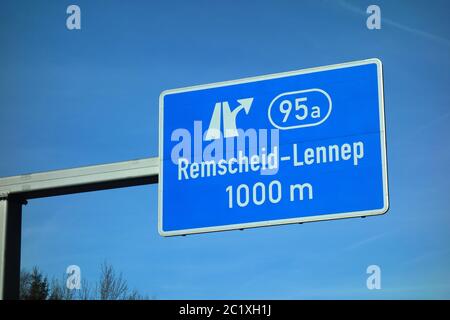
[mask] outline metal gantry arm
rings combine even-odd
[[[159,157],[151,158],[68,169],[22,175],[4,178],[0,178],[0,299],[17,299],[19,295],[20,269],[21,233],[22,217],[22,205],[29,199],[76,193],[158,183],[159,170]]]

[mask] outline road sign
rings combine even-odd
[[[383,214],[388,210],[388,196],[382,66],[378,58],[297,71],[164,91],[160,97],[160,160],[158,224],[160,234],[166,236],[236,229]]]

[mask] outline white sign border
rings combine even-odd
[[[389,209],[389,201],[386,146],[385,111],[384,110],[384,89],[382,63],[379,59],[375,58],[367,59],[325,66],[292,71],[240,79],[174,89],[166,90],[161,93],[159,99],[159,162],[160,166],[158,184],[158,231],[161,236],[172,236],[223,231],[235,230],[259,227],[294,224],[317,221],[334,220],[347,218],[362,217],[385,214]],[[271,79],[281,78],[291,76],[318,72],[370,64],[377,64],[377,78],[379,99],[379,113],[382,165],[383,193],[383,207],[379,209],[362,211],[346,212],[304,217],[237,224],[170,231],[163,231],[163,217],[162,213],[163,197],[163,139],[164,99],[165,95],[207,89]]]

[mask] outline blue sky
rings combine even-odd
[[[132,1],[55,1],[2,1],[0,13],[0,145],[0,176],[4,176],[157,156],[158,138],[158,98],[161,90],[376,57],[383,60],[391,210],[384,216],[171,238],[158,236],[156,185],[33,200],[24,208],[22,256],[22,266],[28,268],[37,265],[50,276],[61,276],[69,264],[79,265],[85,278],[92,281],[97,278],[99,266],[105,259],[123,273],[131,287],[156,298],[284,298],[288,299],[333,298],[450,298],[449,199],[450,128],[449,69],[448,1],[377,1],[382,13],[382,30],[366,29],[366,9],[373,1]],[[65,26],[67,5],[78,4],[82,12],[82,31],[68,31]],[[366,287],[366,267],[372,264],[380,265],[382,272],[382,290],[369,291]]]

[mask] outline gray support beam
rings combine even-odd
[[[5,299],[5,295],[4,290],[5,292],[4,280],[5,276],[6,246],[6,233],[7,227],[8,205],[6,197],[5,199],[0,199],[0,256],[0,299]]]
[[[17,299],[19,295],[20,269],[21,233],[22,215],[22,204],[28,199],[108,189],[157,183],[159,172],[159,158],[154,158],[143,159],[99,165],[89,166],[70,169],[28,174],[4,178],[0,178],[0,299]]]
[[[22,208],[22,201],[18,199],[10,198],[0,199],[0,233],[1,237],[0,244],[0,299],[8,300],[19,299],[20,268],[21,246]]]
[[[122,187],[156,183],[158,182],[159,166],[159,158],[144,159],[90,166],[45,172],[28,174],[10,177],[0,178],[0,197],[7,195],[13,195],[26,199],[37,198],[58,195],[76,193]]]

